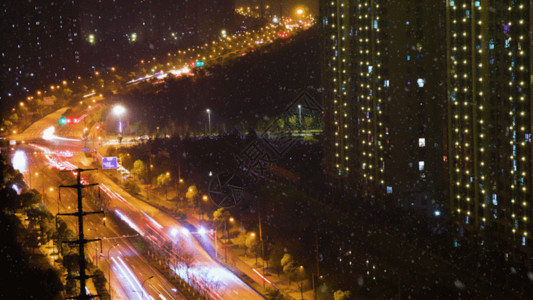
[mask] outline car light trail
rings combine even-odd
[[[254,272],[261,278],[268,283],[274,287],[279,290],[279,287],[277,286],[268,279],[254,268],[252,268],[253,272]]]
[[[143,215],[145,215],[149,220],[153,224],[159,229],[163,229],[163,226],[161,225],[147,214],[143,211],[141,211]]]
[[[99,185],[99,186],[104,193],[110,198],[112,199],[116,199],[124,203],[134,210],[137,210],[137,208],[130,204],[124,197],[117,193],[113,191],[111,191],[111,189],[104,184],[103,183]]]
[[[142,295],[146,292],[139,282],[138,280],[131,270],[125,263],[120,256],[119,258],[118,256],[118,260],[113,257],[112,256],[112,260],[122,276],[123,277],[125,278],[131,290],[135,292],[139,292],[139,294],[134,294],[141,300],[142,300]],[[124,284],[124,281],[120,282]]]
[[[144,232],[134,223],[130,219],[117,209],[114,209],[115,212],[119,217],[121,219],[125,222],[133,229],[138,232],[141,236],[144,236]]]
[[[27,157],[25,152],[21,150],[17,150],[14,155],[12,159],[12,164],[14,169],[18,170],[19,172],[24,173],[27,171]]]
[[[73,139],[69,138],[59,137],[54,134],[55,132],[55,128],[56,127],[52,126],[43,131],[42,134],[42,139],[50,141],[55,140],[74,141],[81,141],[81,139]]]

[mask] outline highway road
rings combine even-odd
[[[105,223],[102,215],[89,215],[85,217],[84,228],[85,237],[89,239],[102,238],[102,244],[96,242],[88,244],[86,248],[86,253],[92,259],[93,263],[98,265],[108,278],[111,270],[111,282],[113,299],[142,299],[142,294],[149,299],[186,299],[167,278],[152,267],[147,259],[140,255],[132,244],[131,237],[125,236],[118,227],[108,220]],[[77,203],[75,190],[69,189],[61,189],[61,201],[59,201],[58,184],[73,184],[75,180],[74,176],[66,175],[71,173],[60,174],[56,168],[51,167],[44,155],[45,146],[21,145],[16,151],[25,151],[27,159],[27,169],[25,173],[25,178],[29,179],[29,174],[32,174],[31,186],[44,194],[43,203],[53,215],[59,212],[63,213],[74,212],[77,207]],[[77,232],[77,217],[62,216],[62,219],[66,221],[69,227]],[[84,211],[94,211],[100,209],[85,199],[84,204]],[[151,276],[155,276],[141,286],[140,282]]]
[[[102,190],[110,199],[107,209],[119,215],[147,240],[151,240],[155,248],[170,242],[176,255],[190,257],[190,263],[171,266],[176,274],[188,281],[199,285],[215,299],[263,299],[263,297],[226,268],[207,254],[197,239],[205,239],[211,242],[208,236],[202,236],[188,232],[177,220],[154,207],[130,195],[101,172],[93,171],[91,177],[100,184]],[[25,151],[28,158],[28,171],[26,175],[39,171],[42,177],[50,178],[40,188],[74,183],[74,175],[68,183],[61,179],[57,169],[72,169],[76,166],[85,167],[80,161],[87,161],[80,149],[87,144],[74,136],[81,136],[83,129],[82,123],[60,131],[68,133],[70,137],[60,136],[58,132],[43,138],[43,132],[53,126],[57,129],[57,121],[63,110],[59,110],[36,122],[21,134],[12,138],[24,140],[25,144],[18,145],[16,150]],[[143,258],[125,238],[111,251],[112,271],[111,279],[116,295],[126,299],[137,299],[140,290],[142,295],[143,289],[138,283],[154,274],[154,278],[146,282],[144,291],[155,299],[180,299],[174,291],[174,287]],[[102,217],[97,215],[87,216],[87,237],[116,237],[121,235],[109,223],[103,227]],[[45,190],[48,196],[44,203],[53,212],[57,212],[58,208],[64,213],[76,208],[72,190],[69,197],[62,194],[61,204],[56,196]],[[103,253],[112,246],[113,242],[103,240]],[[87,253],[97,253],[96,245],[89,245]],[[103,269],[108,269],[107,260],[102,261]],[[68,220],[70,225],[75,229],[75,220]],[[72,217],[64,217],[64,219],[75,219]],[[95,210],[88,206],[86,210]]]

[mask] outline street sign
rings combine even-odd
[[[89,152],[90,151],[90,147],[83,147],[82,150],[84,152]]]
[[[9,145],[13,146],[16,145],[16,140],[10,140],[9,143]]]
[[[117,163],[117,157],[103,157],[102,160],[102,169],[116,169],[118,164]]]

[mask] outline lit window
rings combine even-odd
[[[425,145],[425,138],[420,138],[419,137],[418,142],[419,147],[425,147],[426,143]]]
[[[390,83],[389,80],[384,80],[384,87],[389,87]]]
[[[419,161],[418,163],[419,167],[419,170],[421,171],[425,170],[424,169],[425,162],[423,161]]]
[[[425,81],[424,79],[420,78],[418,78],[417,81],[418,86],[420,87],[424,87]]]
[[[392,187],[391,186],[387,186],[386,188],[387,192],[387,194],[392,194]]]

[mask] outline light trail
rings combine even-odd
[[[12,164],[14,169],[18,170],[19,172],[24,173],[27,171],[27,158],[26,153],[22,150],[17,150],[14,155],[12,159]]]
[[[119,256],[120,262],[115,259],[115,257],[111,258],[114,264],[117,268],[122,276],[123,277],[125,278],[132,292],[140,292],[143,290],[142,288],[138,282],[137,278],[134,276],[129,268],[123,261]],[[141,288],[141,289],[137,290],[137,287],[135,283],[137,283]],[[142,294],[140,295],[134,294],[136,295],[142,300]],[[121,281],[121,284],[124,284],[124,281]],[[123,263],[123,265],[120,264]]]
[[[145,215],[149,220],[153,224],[159,229],[163,229],[163,226],[161,225],[151,217],[143,211],[141,211],[143,215]]]
[[[43,131],[42,134],[42,138],[45,140],[51,141],[55,140],[72,141],[81,141],[81,139],[74,139],[56,136],[55,133],[55,128],[56,127],[52,126]]]
[[[144,236],[144,232],[130,219],[119,210],[118,209],[114,209],[115,212],[119,217],[121,219],[125,222],[133,229],[138,232],[141,236]]]

